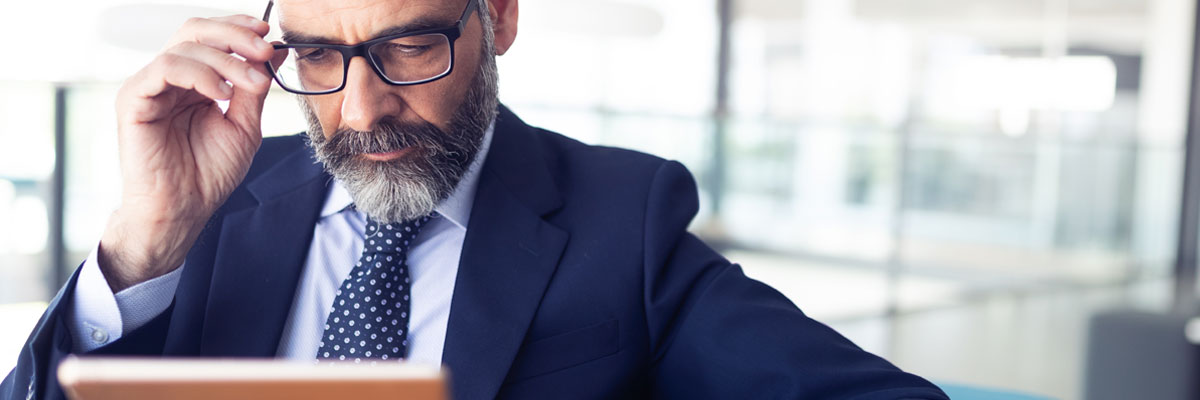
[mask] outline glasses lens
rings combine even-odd
[[[289,90],[310,93],[327,92],[341,87],[343,82],[345,69],[343,63],[343,56],[339,51],[327,48],[297,46],[277,49],[275,54],[270,63],[275,70],[280,84]]]
[[[450,43],[447,36],[439,34],[426,34],[399,38],[373,45],[368,50],[372,58],[372,62],[381,70],[386,78],[394,83],[411,83],[420,82],[436,78],[446,74],[451,69],[451,56]]]

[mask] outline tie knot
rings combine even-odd
[[[382,223],[369,219],[366,227],[364,249],[366,253],[391,253],[402,254],[406,253],[411,243],[415,239],[421,228],[429,222],[431,217],[427,216],[415,220],[398,223]]]

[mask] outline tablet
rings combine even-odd
[[[443,400],[447,398],[445,373],[438,367],[391,362],[363,363],[317,363],[276,360],[156,358],[101,358],[68,356],[58,368],[59,383],[71,400],[134,400],[167,399],[184,400],[217,399],[388,399]]]

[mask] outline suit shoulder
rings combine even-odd
[[[590,204],[600,203],[610,205],[612,210],[641,211],[647,204],[647,199],[665,189],[672,198],[685,202],[697,200],[694,179],[682,164],[653,155],[629,149],[587,144],[551,131],[535,128],[544,149],[549,169],[555,177],[555,182],[570,203],[582,200]]]
[[[252,161],[249,169],[246,175],[230,195],[214,217],[219,218],[224,211],[239,209],[256,203],[247,188],[248,184],[257,180],[285,162],[285,161],[299,153],[308,154],[311,158],[311,151],[304,133],[290,135],[264,138]]]
[[[258,176],[292,154],[299,152],[310,152],[305,133],[301,132],[296,134],[281,136],[264,138],[257,153],[255,155],[246,177],[246,181]]]

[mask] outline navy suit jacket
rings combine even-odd
[[[489,154],[481,172],[455,285],[443,355],[454,398],[783,398],[944,399],[946,395],[928,382],[858,348],[835,331],[811,319],[777,291],[754,280],[685,230],[699,207],[694,180],[681,164],[626,150],[591,146],[527,125],[502,106]],[[274,357],[331,177],[314,160],[301,135],[265,140],[243,184],[216,213],[191,250],[172,306],[146,325],[93,353],[106,354],[221,357]],[[0,399],[63,398],[54,374],[60,360],[71,351],[70,329],[66,323],[77,273],[52,302],[22,350],[17,366],[0,385]]]

